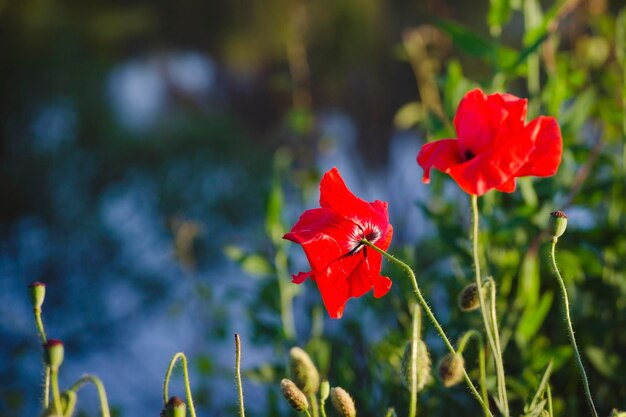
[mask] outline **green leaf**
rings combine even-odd
[[[438,20],[436,23],[438,27],[449,35],[452,39],[453,43],[469,54],[474,56],[486,58],[493,58],[496,53],[496,48],[490,41],[486,40],[467,28],[457,23],[446,20]]]
[[[541,298],[538,306],[532,305],[527,306],[517,326],[515,337],[519,346],[524,346],[532,339],[539,330],[544,322],[552,304],[553,298],[553,292],[545,292]]]
[[[590,346],[585,349],[586,355],[591,363],[599,373],[608,378],[620,380],[624,380],[622,366],[623,366],[621,358],[617,355],[611,352],[607,352],[601,348],[596,346]]]

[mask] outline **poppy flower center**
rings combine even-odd
[[[464,152],[465,161],[468,161],[474,158],[475,156],[475,154],[469,149]]]
[[[371,243],[375,243],[377,241],[381,238],[382,234],[378,227],[373,225],[365,225],[365,229],[357,225],[355,229],[351,235],[350,240],[349,250],[346,256],[350,256],[360,251],[363,247],[362,239],[364,239]]]

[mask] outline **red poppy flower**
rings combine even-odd
[[[345,304],[349,298],[361,296],[373,288],[375,297],[382,297],[390,290],[391,282],[389,278],[380,275],[382,255],[361,243],[363,237],[383,250],[388,249],[394,231],[388,219],[387,202],[377,201],[370,203],[358,198],[348,189],[336,168],[332,168],[323,177],[320,184],[320,208],[305,211],[289,233],[285,234],[284,238],[302,245],[312,271],[299,273],[292,276],[294,283],[300,284],[309,277],[316,282],[322,296],[326,308],[331,318],[341,318]]]
[[[434,168],[451,176],[466,193],[480,196],[493,188],[505,192],[514,192],[516,184],[514,178],[531,175],[543,177],[555,175],[561,160],[562,150],[562,140],[559,126],[553,117],[540,116],[526,125],[527,101],[509,94],[496,94],[486,95],[478,88],[466,94],[459,105],[454,121],[458,138],[438,140],[424,145],[417,156],[417,162],[424,169],[423,182],[427,184],[430,180],[430,169]]]

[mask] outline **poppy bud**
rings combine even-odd
[[[462,381],[463,377],[464,364],[464,360],[462,356],[456,353],[452,354],[450,353],[443,357],[439,364],[438,371],[440,379],[445,387],[450,387],[455,385]]]
[[[325,402],[328,398],[330,393],[330,386],[328,381],[327,380],[323,380],[320,385],[320,400]]]
[[[460,309],[464,312],[469,312],[477,309],[480,307],[480,303],[479,294],[475,283],[471,283],[463,288],[458,297],[458,305]]]
[[[30,295],[31,302],[35,309],[39,310],[43,304],[45,299],[46,287],[45,283],[39,282],[34,282],[28,285]]]
[[[339,417],[356,417],[356,410],[354,402],[350,395],[341,387],[332,387],[330,394],[332,404]]]
[[[159,415],[162,417],[186,417],[186,403],[176,396],[172,396],[169,400],[164,408]]]
[[[64,348],[63,344],[60,340],[56,339],[50,339],[43,345],[44,349],[44,353],[43,355],[44,363],[53,371],[58,371],[58,370],[62,363],[64,358]]]
[[[289,372],[292,380],[294,381],[298,388],[308,395],[318,391],[320,383],[320,379],[318,371],[308,354],[302,349],[298,347],[293,347],[289,353]]]
[[[282,379],[280,384],[283,395],[292,408],[293,408],[298,412],[303,412],[309,408],[308,401],[305,394],[298,388],[294,382],[288,379]]]
[[[416,368],[416,378],[417,392],[421,391],[431,378],[431,360],[426,345],[422,340],[418,340],[417,343]],[[412,343],[408,342],[405,347],[401,365],[402,376],[406,387],[410,389],[411,385],[412,363]]]
[[[626,412],[623,412],[616,409],[613,409],[610,417],[626,417]]]
[[[567,226],[567,217],[564,212],[560,211],[556,211],[551,213],[551,215],[548,226],[548,229],[554,243],[557,239],[564,234]]]

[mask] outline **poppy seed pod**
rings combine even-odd
[[[298,347],[293,347],[289,353],[289,370],[290,376],[300,390],[309,395],[318,391],[320,383],[319,373],[308,354],[302,349]]]
[[[350,395],[341,387],[332,387],[330,394],[332,404],[339,417],[356,417],[356,410],[354,402]]]
[[[63,343],[59,340],[55,339],[50,339],[43,345],[44,349],[43,357],[45,365],[49,366],[52,371],[58,371],[58,370],[62,363],[64,358],[64,347]]]
[[[446,387],[450,387],[455,385],[462,381],[463,377],[464,364],[464,360],[462,356],[456,353],[452,354],[450,353],[443,357],[439,364],[438,371],[441,382]]]
[[[31,302],[35,309],[39,310],[43,304],[45,299],[46,287],[45,283],[39,282],[34,282],[28,285],[30,296]]]
[[[548,230],[552,238],[553,242],[556,242],[559,237],[563,235],[567,227],[567,223],[568,219],[564,212],[560,211],[555,211],[550,214],[550,218],[548,226]]]
[[[186,417],[186,403],[176,396],[172,396],[167,403],[165,407],[161,413],[161,417]]]
[[[417,343],[416,368],[416,378],[417,392],[421,391],[431,378],[431,360],[426,345],[423,340],[418,340]],[[412,355],[412,343],[408,342],[405,347],[401,365],[401,369],[404,383],[409,390],[411,386],[411,379],[412,367],[411,363]]]
[[[460,309],[464,312],[469,312],[477,309],[480,307],[480,303],[479,294],[475,283],[471,283],[463,288],[458,297],[458,305]]]
[[[292,408],[299,412],[303,412],[309,408],[308,400],[305,394],[298,388],[294,382],[288,379],[282,379],[280,385],[282,393],[284,397]]]

